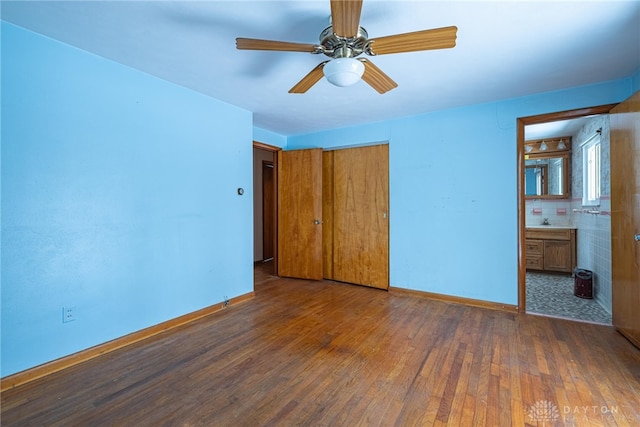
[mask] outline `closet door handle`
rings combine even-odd
[[[634,240],[637,242],[640,242],[640,234],[635,234],[634,236]]]

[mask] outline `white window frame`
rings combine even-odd
[[[601,142],[600,135],[596,134],[582,145],[583,186],[582,206],[600,206],[601,184]]]

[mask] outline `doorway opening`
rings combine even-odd
[[[583,206],[582,193],[583,172],[581,147],[597,129],[606,134],[608,145],[608,113],[612,105],[581,109],[518,119],[518,180],[519,266],[518,311],[589,322],[611,324],[611,239],[609,175],[608,165],[602,180],[604,192],[600,206]],[[574,274],[575,268],[588,269],[591,273],[591,293],[576,292]],[[535,174],[536,168],[545,166],[547,173]],[[553,170],[561,171],[554,175]]]
[[[253,202],[254,214],[254,262],[256,274],[267,275],[275,275],[277,259],[277,188],[278,152],[281,148],[253,141],[253,178],[254,198]]]

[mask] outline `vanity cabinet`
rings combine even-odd
[[[544,270],[544,241],[537,239],[531,239],[527,238],[525,243],[526,263],[526,268],[529,269],[540,270]]]
[[[525,233],[525,249],[526,269],[531,270],[572,273],[576,266],[576,230],[571,228],[544,228],[526,228]]]

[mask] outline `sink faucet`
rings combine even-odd
[[[550,225],[548,218],[544,218],[542,224],[543,225]]]

